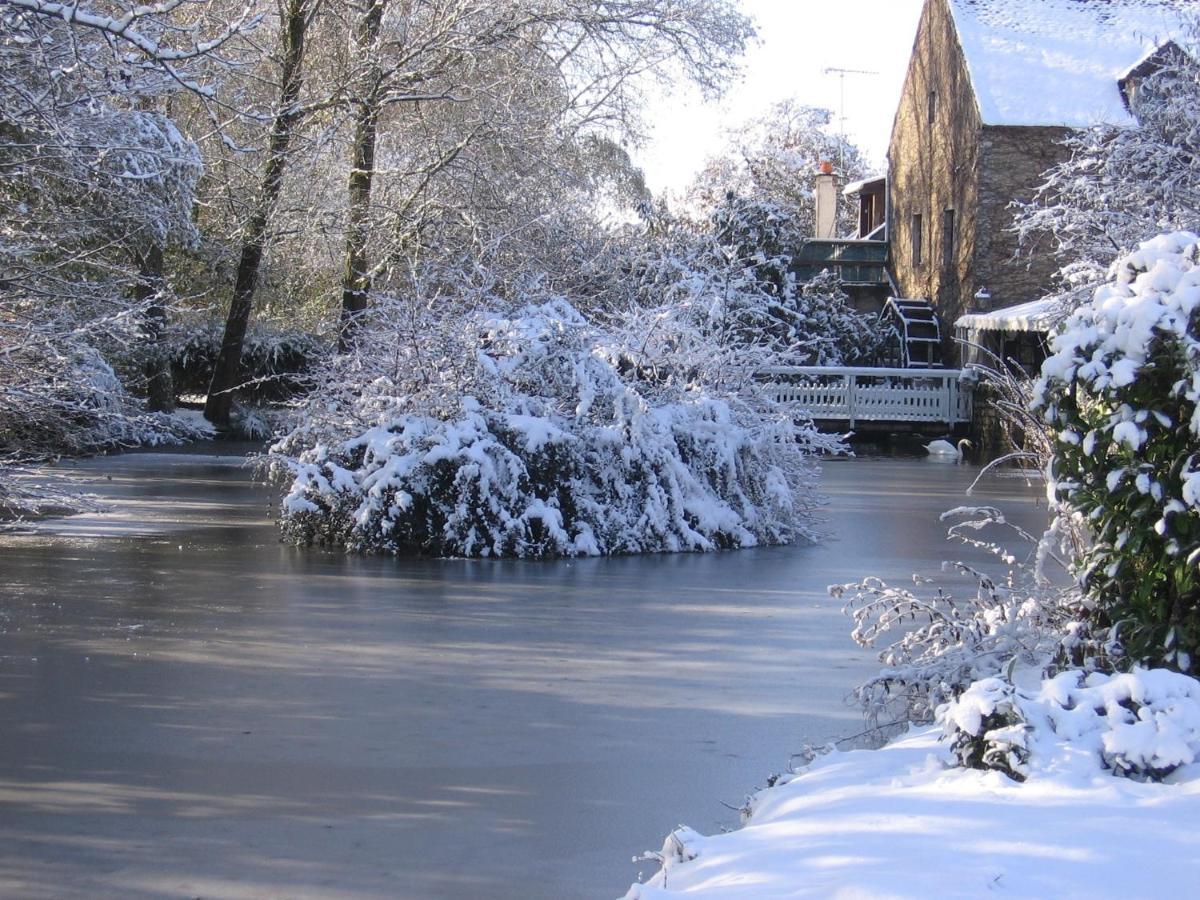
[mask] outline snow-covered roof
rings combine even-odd
[[[1121,124],[1131,121],[1117,83],[1131,68],[1181,31],[1181,13],[1190,0],[956,0],[948,0],[984,123],[995,125],[1056,125],[1079,127],[1102,123]]]
[[[1057,303],[1051,299],[1045,298],[983,313],[976,313],[963,315],[955,321],[955,328],[973,331],[1003,331],[1028,332],[1049,331],[1062,317]]]
[[[865,188],[871,186],[886,184],[886,176],[872,176],[867,178],[847,183],[842,190],[843,196],[849,196],[860,192]]]
[[[1142,57],[1129,65],[1120,75],[1118,80],[1122,82],[1146,67],[1151,65],[1159,54],[1167,52],[1172,48],[1178,48],[1174,41],[1167,41],[1146,51]]]

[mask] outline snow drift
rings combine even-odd
[[[917,728],[881,749],[830,753],[750,798],[743,829],[707,837],[683,826],[668,836],[660,852],[646,854],[662,866],[646,883],[632,885],[625,900],[656,900],[681,893],[695,898],[956,897],[1113,897],[1191,895],[1200,873],[1192,823],[1200,810],[1200,682],[1162,669],[1113,676],[1066,672],[1026,692],[993,678],[979,683],[941,713],[944,724]],[[996,772],[965,767],[944,735],[988,729],[988,721],[1014,704],[1023,712],[1024,781]],[[992,735],[994,745],[1017,746],[1012,730]],[[1171,771],[1162,782],[1137,780],[1153,772]]]

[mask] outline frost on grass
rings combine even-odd
[[[571,556],[663,551],[699,551],[787,542],[807,533],[804,521],[814,472],[806,454],[814,442],[834,446],[810,430],[798,429],[787,412],[766,413],[735,394],[716,395],[638,355],[627,340],[592,326],[560,297],[509,314],[427,318],[418,341],[393,345],[390,375],[378,370],[346,399],[315,395],[311,416],[273,449],[275,461],[291,473],[292,484],[283,502],[283,530],[290,539],[348,548],[446,556]]]

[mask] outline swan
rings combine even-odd
[[[963,460],[964,447],[973,447],[973,444],[967,439],[962,439],[955,445],[946,440],[935,440],[924,446],[927,452],[930,456],[946,457],[953,457],[958,460]]]

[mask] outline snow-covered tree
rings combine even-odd
[[[724,266],[742,267],[753,280],[755,296],[744,299],[740,333],[744,342],[767,342],[778,358],[791,360],[793,364],[822,365],[854,365],[871,364],[891,332],[876,316],[855,312],[836,274],[827,270],[806,282],[798,281],[791,270],[792,254],[800,243],[791,214],[767,200],[752,201],[729,195],[712,210],[712,237],[700,239],[709,256]]]
[[[190,75],[190,64],[223,44],[237,28],[227,23],[209,33],[198,23],[170,19],[175,10],[195,12],[195,5],[171,1],[152,7],[112,3],[101,8],[27,0],[6,0],[0,4],[0,458],[25,458],[178,438],[182,426],[150,413],[130,391],[147,395],[151,406],[169,406],[171,395],[163,337],[169,289],[161,266],[165,249],[193,244],[198,237],[191,217],[194,185],[202,167],[198,150],[164,111],[170,96],[178,90],[204,91]]]
[[[729,130],[724,150],[709,161],[688,190],[688,201],[703,214],[710,214],[734,198],[743,203],[767,205],[776,209],[785,221],[789,245],[813,235],[815,224],[814,177],[823,161],[833,162],[844,183],[867,177],[871,168],[855,144],[830,131],[833,115],[829,110],[805,106],[792,99],[775,104],[767,113]],[[857,214],[851,203],[839,197],[838,234],[852,234],[857,226]]]
[[[241,144],[254,148],[262,178],[246,173],[246,155],[214,141],[206,150],[221,160],[205,190],[205,209],[228,244],[241,243],[240,258],[214,245],[237,283],[227,331],[223,374],[208,401],[209,416],[224,422],[236,376],[237,337],[249,318],[261,270],[271,288],[266,303],[327,302],[339,288],[344,325],[368,307],[372,291],[401,291],[409,268],[431,257],[554,257],[554,242],[544,237],[578,195],[610,188],[644,194],[620,144],[639,129],[637,95],[651,79],[682,76],[712,91],[724,82],[749,31],[747,20],[726,0],[608,2],[604,0],[456,0],[450,3],[374,0],[357,4],[285,4],[278,19],[267,17],[263,28],[280,39],[280,49],[255,78],[278,87],[277,97],[258,97],[249,78],[244,88],[261,121],[274,119],[271,142],[248,116],[235,127]]]
[[[4,353],[0,366],[7,429],[0,429],[4,452],[78,449],[130,438],[119,422],[124,410],[136,415],[111,367],[145,363],[151,390],[164,365],[157,348],[164,315],[161,258],[165,247],[195,242],[196,234],[191,218],[192,192],[201,167],[198,150],[156,106],[172,88],[173,76],[152,60],[128,58],[112,41],[107,28],[77,28],[57,19],[0,4],[5,29],[0,36],[0,135],[0,266],[5,288],[0,300]]]
[[[745,364],[734,367],[738,374],[775,365],[840,365],[869,364],[890,333],[875,316],[855,312],[835,273],[823,273],[807,282],[799,282],[791,270],[788,218],[774,204],[728,198],[703,222],[675,217],[660,209],[647,233],[614,242],[602,259],[609,271],[620,273],[637,302],[613,306],[623,316],[627,306],[644,309],[669,307],[671,319],[687,318],[689,333],[700,338],[695,365],[705,367],[713,359],[712,346],[737,354]],[[672,346],[662,352],[680,354],[684,349]]]
[[[1200,221],[1200,51],[1195,38],[1197,27],[1193,22],[1191,37],[1167,46],[1154,57],[1156,68],[1137,81],[1129,106],[1135,121],[1118,125],[1105,124],[1070,132],[1063,142],[1070,157],[1045,173],[1045,181],[1032,201],[1018,208],[1015,226],[1029,252],[1055,254],[1063,263],[1056,292],[1062,301],[1064,318],[1076,304],[1087,300],[1096,286],[1105,280],[1110,261],[1157,234],[1177,229],[1195,229]]]
[[[452,224],[472,230],[498,226],[510,235],[541,215],[554,214],[555,204],[531,208],[530,199],[554,200],[553,189],[563,184],[564,152],[594,133],[624,136],[638,125],[632,103],[647,74],[666,75],[670,68],[709,91],[721,85],[750,31],[746,19],[726,0],[504,0],[461,0],[443,5],[402,0],[370,0],[360,8],[350,5],[357,64],[347,71],[344,87],[352,119],[342,294],[343,333],[368,304],[370,290],[392,264],[395,250],[424,244],[429,232]],[[443,183],[451,188],[450,220],[429,200]],[[379,203],[387,170],[412,175],[392,181],[399,194]],[[416,140],[399,130],[411,121]],[[370,240],[376,235],[395,236],[393,241]],[[389,120],[397,121],[398,131],[388,134]],[[385,166],[393,153],[402,165]],[[488,244],[495,234],[476,235]]]
[[[709,162],[689,191],[686,216],[680,217],[662,209],[652,214],[652,259],[642,263],[651,291],[669,287],[674,294],[693,292],[700,307],[707,310],[710,332],[752,354],[756,348],[764,350],[778,363],[827,365],[870,364],[887,336],[872,316],[857,314],[834,274],[824,274],[807,283],[798,283],[791,270],[794,253],[813,235],[815,208],[813,179],[823,159],[843,163],[848,177],[860,177],[867,169],[856,147],[827,131],[831,114],[788,101],[774,106],[770,113],[730,132],[727,150]],[[843,226],[849,231],[854,218],[847,204]]]
[[[262,173],[257,190],[252,194],[238,234],[239,251],[233,278],[233,291],[218,354],[212,365],[210,381],[206,388],[205,416],[218,427],[227,428],[231,423],[234,390],[241,382],[245,345],[268,237],[268,227],[282,190],[294,134],[300,126],[303,116],[300,102],[309,29],[318,9],[317,0],[289,0],[280,6],[277,30],[279,42],[277,94],[271,114],[271,123]]]

